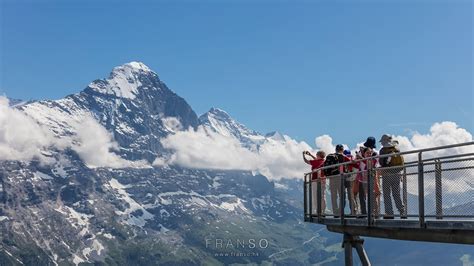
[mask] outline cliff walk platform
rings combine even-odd
[[[363,247],[364,240],[360,236],[405,240],[465,244],[474,245],[474,142],[463,143],[363,158],[348,162],[321,168],[304,175],[304,221],[326,225],[329,231],[343,234],[342,244],[345,250],[345,265],[353,265],[352,248],[356,250],[363,265],[370,265],[370,261]],[[405,163],[398,166],[381,168],[378,161],[397,155],[403,156]],[[340,175],[324,176],[324,169],[338,167]],[[365,167],[350,167],[361,164]]]

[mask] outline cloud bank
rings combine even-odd
[[[236,169],[243,170],[254,170],[257,166],[257,155],[242,146],[238,140],[232,137],[224,136],[214,132],[208,132],[201,126],[195,130],[191,128],[187,130],[178,132],[161,140],[162,145],[166,148],[174,151],[173,155],[166,162],[170,164],[177,164],[183,166],[194,168],[200,168],[219,169],[232,170]]]
[[[392,136],[399,141],[401,151],[407,151],[442,146],[473,141],[473,135],[453,122],[446,121],[444,122],[436,123],[431,126],[429,133],[423,134],[416,132],[410,137],[402,136]],[[443,185],[443,189],[449,193],[458,193],[467,191],[472,189],[471,185],[474,179],[474,174],[472,169],[470,170],[442,171]],[[448,149],[426,152],[423,153],[423,159],[459,154],[474,153],[474,145],[465,146]],[[425,193],[435,193],[434,173],[429,173],[425,175]],[[461,167],[473,167],[474,161],[462,161],[443,165],[443,169]],[[416,174],[407,179],[414,185],[408,187],[409,192],[418,195],[417,187]],[[417,161],[417,154],[410,154],[405,156],[405,161]],[[428,170],[433,170],[433,165],[424,167]],[[415,172],[415,169],[410,170]]]
[[[48,162],[52,159],[47,157],[41,152],[46,150],[50,147],[65,147],[64,143],[55,138],[51,132],[46,128],[38,124],[31,118],[27,116],[22,112],[13,108],[10,108],[8,98],[0,96],[0,160],[27,160],[38,159],[44,162]]]
[[[320,150],[330,153],[334,152],[335,146],[332,138],[328,135],[319,136],[315,138],[315,149],[305,142],[299,142],[285,135],[282,140],[278,140],[269,138],[254,151],[244,148],[238,140],[231,136],[224,136],[199,126],[196,130],[191,128],[184,131],[179,131],[161,140],[163,146],[173,152],[169,158],[157,158],[154,165],[159,166],[173,164],[193,168],[232,170],[249,170],[261,173],[271,179],[290,178],[302,178],[303,173],[307,172],[309,168],[302,160],[302,151],[307,150],[314,152]],[[406,151],[472,141],[472,135],[466,130],[459,127],[455,122],[442,122],[433,124],[428,134],[415,133],[411,136],[394,136],[400,143],[401,150]],[[472,146],[426,154],[428,156],[441,156],[458,152],[474,152]],[[407,160],[416,159],[416,155],[408,155]]]
[[[129,161],[122,158],[112,151],[119,148],[112,135],[90,115],[84,116],[81,121],[76,121],[71,124],[76,135],[58,138],[54,135],[52,131],[39,123],[21,111],[9,106],[9,102],[6,97],[0,96],[0,160],[14,160],[29,161],[36,159],[45,164],[49,164],[54,163],[55,159],[49,155],[51,150],[63,150],[70,148],[78,153],[81,159],[91,168],[102,167],[122,168],[127,167],[142,167],[146,166],[143,161],[135,162]]]
[[[295,140],[286,135],[281,138],[268,138],[258,145],[258,149],[250,150],[242,146],[238,140],[231,136],[224,136],[203,127],[192,129],[183,130],[179,120],[172,118],[162,118],[163,123],[171,134],[161,140],[162,145],[172,152],[170,156],[156,158],[152,165],[160,167],[170,164],[193,168],[232,170],[247,170],[260,173],[272,179],[289,178],[301,178],[303,173],[307,172],[309,168],[302,160],[302,150],[308,150],[314,153],[318,150],[323,150],[327,153],[333,152],[335,147],[333,140],[329,135],[323,135],[315,138],[314,148],[305,142]],[[63,150],[69,148],[77,152],[81,159],[90,167],[108,167],[115,168],[138,167],[150,167],[145,161],[128,161],[115,153],[119,148],[112,135],[90,115],[85,115],[81,121],[71,122],[75,135],[59,138],[54,135],[52,131],[21,111],[9,106],[7,97],[0,97],[0,160],[19,160],[28,161],[36,159],[45,164],[53,163],[55,159],[50,155],[50,151]],[[433,125],[428,133],[424,134],[416,132],[409,136],[393,136],[399,141],[401,150],[405,151],[472,141],[472,134],[453,122],[440,122]],[[427,153],[425,157],[441,156],[456,153],[474,153],[473,146],[467,146],[444,151]],[[410,155],[405,158],[410,161],[416,159],[415,155]]]
[[[410,137],[402,136],[392,136],[399,141],[401,150],[406,151],[446,145],[468,142],[473,140],[472,134],[460,127],[454,122],[445,121],[445,122],[436,123],[431,126],[429,133],[423,134],[416,132]],[[445,150],[427,153],[427,156],[442,156],[457,153],[463,153],[474,152],[474,147],[472,146],[466,146]]]
[[[113,135],[109,132],[93,118],[90,116],[86,116],[81,122],[76,125],[75,124],[77,135],[73,137],[75,143],[70,147],[76,151],[83,161],[91,168],[102,167],[118,168],[133,167],[144,167],[148,164],[144,161],[129,161],[122,158],[114,152],[119,150],[119,145],[113,140]]]
[[[159,158],[155,161],[155,165],[160,166],[167,164],[173,164],[185,167],[207,169],[238,170],[247,170],[260,173],[272,179],[289,178],[301,177],[304,172],[308,171],[308,167],[302,162],[302,151],[308,150],[314,153],[315,151],[312,147],[305,142],[299,142],[285,135],[280,139],[267,138],[266,141],[259,145],[258,150],[250,150],[242,146],[240,142],[235,138],[231,136],[225,136],[200,126],[195,130],[191,128],[184,131],[177,132],[161,140],[161,142],[164,147],[173,151],[172,155],[167,159]],[[328,136],[317,139],[317,147],[333,150],[332,139]]]

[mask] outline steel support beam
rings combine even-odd
[[[364,248],[363,247],[364,240],[359,237],[360,236],[356,236],[346,233],[344,233],[342,247],[344,248],[345,252],[345,265],[348,266],[352,266],[353,264],[353,259],[352,248],[356,249],[357,252],[361,262],[363,266],[369,266],[371,265],[367,254]]]
[[[381,228],[373,227],[351,226],[328,225],[327,229],[332,232],[354,235],[372,237],[393,239],[414,241],[437,242],[445,243],[466,244],[474,245],[474,236],[473,231],[467,230],[437,229],[404,228]]]

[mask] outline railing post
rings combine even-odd
[[[403,177],[402,175],[403,181],[402,179],[403,183],[402,187],[403,191],[403,197],[404,211],[403,215],[406,217],[408,215],[408,211],[407,194],[407,180],[406,167],[404,167],[403,170]]]
[[[344,175],[343,168],[341,165],[340,170],[340,175],[339,177],[341,182],[340,183],[340,193],[341,191],[340,198],[340,204],[339,202],[340,213],[341,225],[344,225],[344,208],[345,202],[344,183],[345,180]]]
[[[318,170],[317,173],[317,208],[318,222],[321,222],[322,208],[322,187],[321,181],[322,183],[321,174],[321,170]]]
[[[306,192],[306,177],[307,175],[305,173],[303,180],[303,204],[304,216],[304,220],[307,221],[308,213],[308,204],[306,204],[308,199],[308,196]]]
[[[372,174],[372,164],[371,160],[367,160],[367,208],[367,221],[369,227],[373,224],[373,216],[372,211],[373,205],[372,200],[374,195],[372,195],[373,186],[374,186]]]
[[[425,221],[424,192],[424,165],[422,159],[422,152],[419,152],[418,157],[418,184],[419,204],[419,221],[420,227],[424,228]]]
[[[313,195],[312,190],[312,172],[309,176],[308,190],[309,196],[310,194],[308,203],[309,211],[310,215],[308,216],[310,217],[309,220],[311,222],[313,221],[313,217],[312,200]]]
[[[304,177],[304,210],[305,220],[309,222],[311,220],[309,219],[311,216],[311,211],[308,211],[308,195],[310,195],[308,192],[308,177],[307,173]]]
[[[353,246],[352,245],[354,241],[352,235],[350,235],[346,233],[344,233],[343,240],[343,245],[342,245],[345,251],[345,266],[352,266],[353,264],[353,257],[352,250]]]
[[[435,180],[436,186],[436,219],[442,219],[443,214],[442,203],[442,173],[441,164],[440,160],[436,160],[435,163],[435,176],[436,182]]]

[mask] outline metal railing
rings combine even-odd
[[[304,175],[304,213],[305,221],[323,223],[329,218],[340,220],[340,224],[344,225],[346,220],[351,219],[362,221],[361,225],[368,226],[373,226],[378,219],[396,219],[402,221],[418,221],[419,227],[424,227],[426,220],[465,220],[474,221],[474,142],[464,143],[369,157],[320,168]],[[380,159],[389,157],[399,155],[405,157],[405,162],[402,166],[386,167],[380,167],[379,163]],[[340,174],[329,176],[324,176],[324,169],[338,167]],[[357,169],[349,172],[351,167]]]

